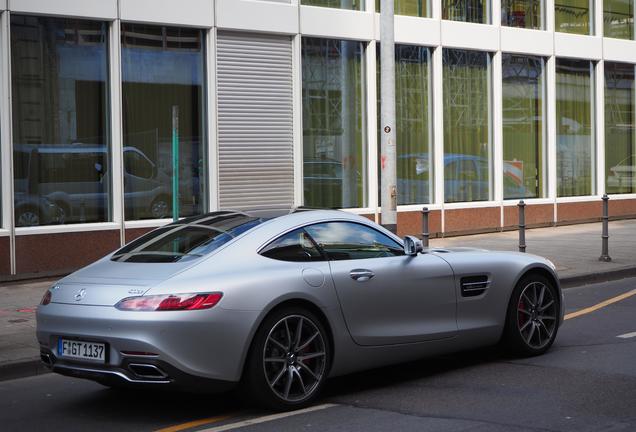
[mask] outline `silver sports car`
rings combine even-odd
[[[47,291],[37,311],[37,332],[42,359],[54,372],[94,380],[109,386],[139,386],[224,390],[240,383],[256,401],[277,410],[302,407],[316,398],[327,377],[502,342],[521,355],[543,354],[552,345],[563,318],[563,299],[554,265],[548,260],[528,254],[467,249],[424,248],[416,237],[401,239],[365,218],[337,210],[299,210],[289,211],[222,211],[185,219],[154,230],[95,263],[57,282]]]

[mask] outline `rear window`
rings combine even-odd
[[[250,216],[240,213],[217,213],[200,217],[192,218],[174,223],[150,232],[122,248],[111,257],[111,261],[142,263],[171,263],[197,259],[210,253],[239,235],[262,223],[264,219]]]

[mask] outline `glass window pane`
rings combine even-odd
[[[263,249],[260,254],[269,258],[286,261],[301,262],[322,261],[323,257],[311,238],[303,229],[298,229],[286,234],[275,240]]]
[[[355,223],[347,222],[329,222],[309,226],[305,229],[327,255],[330,260],[348,260],[390,257],[404,255],[403,247],[392,239],[376,230],[370,227]]]
[[[544,29],[543,18],[543,9],[542,11],[543,0],[501,0],[501,24],[507,26],[531,29]]]
[[[502,54],[503,92],[503,168],[504,199],[535,198],[544,197],[544,119],[545,113],[544,62],[543,58],[508,54]]]
[[[634,4],[633,0],[603,0],[604,14],[604,36],[607,37],[632,40],[634,39]]]
[[[432,193],[431,144],[432,140],[430,82],[430,50],[426,47],[403,45],[395,45],[396,108],[397,175],[398,205],[429,203]],[[380,176],[381,147],[381,103],[379,95],[377,99],[378,125],[378,172]],[[377,70],[377,78],[378,96],[380,93],[380,56],[378,43]],[[378,177],[378,185],[382,178]]]
[[[450,202],[483,201],[492,199],[491,187],[492,169],[491,116],[491,79],[490,54],[486,52],[444,49],[443,53],[444,155],[445,201]]]
[[[430,9],[429,0],[395,0],[394,5],[394,14],[399,15],[421,17],[429,17]],[[380,4],[381,6],[381,0],[376,0],[376,12],[381,12]]]
[[[442,0],[442,18],[444,19],[467,22],[489,24],[490,22],[490,2],[487,0]]]
[[[580,34],[585,35],[589,35],[593,34],[593,15],[592,2],[589,0],[555,0],[555,31],[559,32]]]
[[[315,6],[336,8],[354,10],[364,10],[364,0],[301,0],[301,5]]]
[[[178,151],[175,158],[178,163],[178,196],[180,217],[201,213],[205,207],[206,173],[205,139],[204,54],[204,32],[198,29],[165,27],[136,24],[122,24],[122,61],[125,213],[128,220],[168,218],[172,215],[173,198],[172,185],[175,157],[173,150],[173,110],[175,106],[178,114]]]
[[[634,65],[617,63],[605,62],[605,148],[606,170],[606,191],[611,194],[628,193],[636,193],[636,136],[634,132],[635,100],[635,76]]]
[[[557,196],[566,196],[590,195],[594,193],[594,178],[593,173],[594,151],[593,125],[594,115],[593,80],[593,63],[589,61],[562,59],[556,59],[556,117],[557,139]]]
[[[11,15],[11,51],[14,160],[15,218],[17,226],[26,226],[69,223],[104,222],[110,220],[110,190],[111,178],[108,168],[110,148],[108,113],[108,64],[107,25],[101,22],[28,16]]]
[[[308,206],[341,208],[362,207],[366,206],[366,160],[365,107],[363,43],[350,41],[309,38],[302,38],[302,90],[304,181],[304,204]]]

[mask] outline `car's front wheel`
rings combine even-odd
[[[257,403],[274,410],[287,410],[300,408],[306,406],[316,399],[326,378],[329,369],[330,349],[328,336],[322,323],[315,315],[308,310],[300,308],[283,308],[269,315],[264,321],[255,335],[246,366],[245,381],[248,392]]]
[[[559,327],[560,309],[560,301],[557,290],[551,281],[539,274],[531,274],[522,278],[516,286],[511,297],[508,310],[504,341],[515,354],[526,356],[533,356],[542,354],[548,350],[554,341]]]

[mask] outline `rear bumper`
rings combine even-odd
[[[228,391],[236,386],[236,382],[205,378],[186,373],[161,360],[144,358],[126,358],[120,366],[106,365],[92,365],[84,363],[66,361],[58,358],[49,349],[42,349],[41,354],[42,362],[53,372],[70,377],[88,379],[109,386],[155,389],[164,389],[193,392],[221,392]]]
[[[202,380],[209,380],[211,384],[240,381],[242,367],[259,314],[253,311],[236,311],[219,308],[197,311],[151,312],[128,312],[105,306],[89,306],[52,303],[37,309],[37,336],[44,360],[54,372],[102,381],[114,380],[121,383],[135,385],[178,385],[194,381],[194,387],[200,386]],[[106,359],[104,363],[61,358],[56,350],[60,338],[106,343]],[[156,368],[164,372],[150,379],[133,372],[130,365],[134,363],[147,365],[146,372]],[[152,355],[137,357],[125,354],[130,353],[152,353]],[[161,380],[163,374],[168,378]]]

